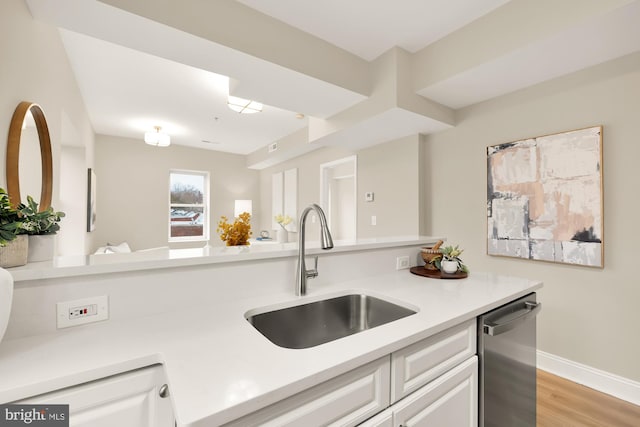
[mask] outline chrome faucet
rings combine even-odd
[[[312,204],[304,209],[300,218],[298,233],[299,233],[299,248],[296,276],[296,289],[295,291],[297,296],[302,296],[306,294],[306,284],[308,278],[314,278],[318,276],[318,257],[315,255],[315,264],[313,269],[307,270],[305,262],[305,230],[306,218],[311,210],[315,210],[319,217],[321,230],[321,248],[325,250],[333,248],[333,241],[329,230],[324,212],[318,204]]]

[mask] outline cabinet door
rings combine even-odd
[[[458,325],[397,351],[392,354],[392,378],[391,401],[393,403],[408,395],[469,358],[476,353],[476,321],[474,319]]]
[[[256,426],[273,427],[328,426],[343,427],[354,426],[366,420],[389,406],[390,368],[390,358],[387,356],[304,391],[296,395],[225,425],[225,427],[249,427]]]
[[[30,398],[16,403],[47,404],[70,404],[70,427],[174,427],[174,422],[170,399],[159,397],[159,388],[164,384],[164,374],[160,365],[126,373]]]
[[[477,410],[478,398],[477,392],[478,380],[478,374],[477,355],[469,359],[404,399],[392,407],[394,420],[394,426],[411,427],[432,427],[436,426],[459,427],[478,427],[478,414]]]
[[[393,427],[393,413],[390,407],[388,409],[377,415],[362,423],[357,426],[359,427]]]

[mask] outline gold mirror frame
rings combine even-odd
[[[12,206],[17,207],[21,202],[19,171],[19,161],[20,143],[23,123],[28,112],[30,111],[34,119],[38,134],[40,147],[42,175],[41,193],[39,203],[39,210],[43,211],[51,207],[53,180],[53,174],[52,157],[50,136],[45,116],[43,111],[39,105],[31,102],[23,101],[17,107],[11,120],[9,132],[6,156],[6,168],[7,190]]]

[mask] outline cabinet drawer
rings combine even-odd
[[[438,378],[393,406],[393,421],[395,426],[429,427],[437,426],[458,427],[477,427],[478,421],[478,396],[477,392],[478,380],[478,371],[477,356],[474,356]]]
[[[163,399],[159,397],[159,389],[165,381],[164,372],[161,366],[154,366],[125,373],[33,397],[16,403],[25,404],[68,404],[70,412],[70,425],[77,427],[174,427],[174,422],[170,399]]]
[[[470,357],[476,353],[476,319],[469,321],[451,328],[393,353],[391,359],[391,403],[396,402],[439,376]]]
[[[393,412],[391,408],[384,411],[362,423],[357,426],[359,427],[394,427],[393,422]]]
[[[365,420],[389,406],[390,368],[390,358],[387,356],[304,391],[294,396],[253,413],[225,425],[225,427],[239,427],[262,426],[276,427],[285,426],[293,427],[306,426],[338,426],[343,427],[354,426]]]

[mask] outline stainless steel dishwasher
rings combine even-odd
[[[541,303],[536,302],[536,294],[532,293],[498,308],[479,317],[478,328],[479,380],[479,427],[536,427],[536,317],[541,309]]]

